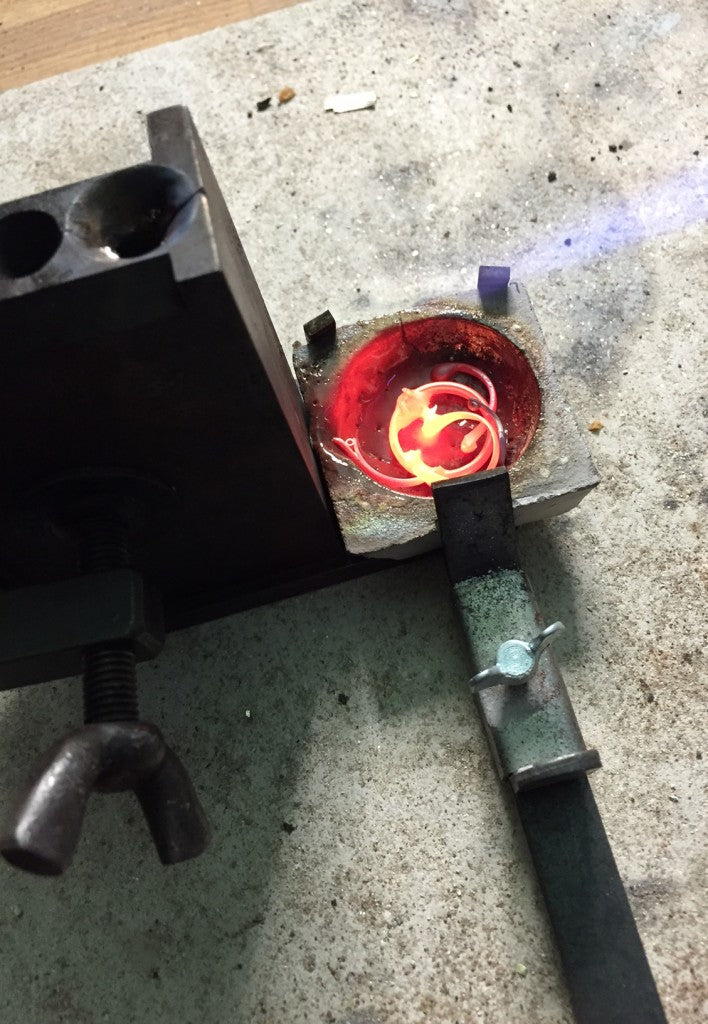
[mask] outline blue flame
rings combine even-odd
[[[514,275],[520,281],[571,265],[593,262],[618,250],[663,235],[676,232],[708,220],[708,164],[703,162],[695,168],[684,171],[674,178],[660,183],[637,195],[615,204],[609,209],[592,216],[581,223],[551,230],[546,235],[512,257],[510,261]]]

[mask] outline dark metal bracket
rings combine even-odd
[[[52,583],[0,593],[0,690],[80,674],[84,671],[84,649],[100,644],[127,644],[133,650],[137,661],[149,660],[159,653],[165,641],[160,602],[146,587],[142,574],[126,567],[76,577]]]
[[[519,561],[508,472],[503,468],[435,485],[433,489],[442,542],[458,608],[476,673],[495,664],[500,646],[512,639],[532,641],[544,625],[533,591]],[[529,679],[517,684],[506,682],[480,690],[475,695],[501,779],[507,779],[515,791],[577,776],[602,766],[598,752],[586,747],[561,674],[550,649],[544,649],[538,660],[538,668]]]

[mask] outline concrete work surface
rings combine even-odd
[[[289,347],[306,321],[328,306],[341,323],[397,310],[431,296],[459,296],[474,283],[477,263],[506,262],[527,286],[579,424],[604,424],[588,437],[603,482],[578,508],[562,518],[521,530],[523,553],[548,623],[562,618],[568,629],[557,650],[587,744],[599,748],[605,765],[592,782],[669,1018],[675,1024],[708,1020],[705,700],[706,358],[705,107],[706,25],[701,4],[559,0],[502,5],[445,0],[317,0],[277,14],[23,88],[0,97],[3,201],[146,159],[145,111],[179,102],[190,106],[283,343]],[[140,668],[143,715],[157,723],[188,765],[212,820],[215,841],[206,856],[173,869],[161,867],[131,796],[94,797],[76,861],[62,879],[33,878],[0,866],[0,1020],[5,1024],[252,1024],[478,1024],[559,1024],[572,1020],[559,966],[513,807],[499,783],[465,684],[470,669],[439,554],[381,574],[176,634],[157,661]],[[81,719],[80,685],[67,680],[0,695],[0,804],[8,806],[33,757]],[[322,110],[326,94],[371,89],[379,96],[374,109],[338,115]],[[256,102],[289,84],[297,94],[290,103],[257,112]]]

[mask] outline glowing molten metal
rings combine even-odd
[[[391,476],[374,467],[365,457],[356,438],[334,437],[334,441],[364,473],[382,485],[396,489],[409,489],[463,476],[503,464],[506,456],[506,433],[497,413],[497,394],[491,379],[479,369],[463,363],[442,363],[432,367],[431,381],[414,388],[402,388],[389,423],[388,438],[393,456],[410,477]],[[450,379],[457,375],[464,375],[480,381],[486,391],[486,402],[474,388]],[[439,406],[458,405],[461,398],[464,402],[463,407],[440,412]],[[460,453],[471,457],[460,464]],[[456,463],[451,466],[443,465],[444,461]]]

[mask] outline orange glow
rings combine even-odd
[[[389,424],[389,444],[396,459],[418,482],[430,485],[441,480],[457,478],[479,470],[487,462],[486,469],[496,468],[499,460],[499,439],[494,423],[471,409],[482,407],[477,393],[468,386],[451,382],[425,384],[415,389],[402,389]],[[431,466],[424,457],[434,445],[442,431],[453,422],[465,424],[471,421],[476,424],[464,437],[459,449],[467,454],[475,450],[482,435],[488,435],[483,446],[471,461],[453,469],[440,465]],[[468,399],[468,408],[443,414],[437,413],[437,406],[429,404],[430,398],[454,395]],[[416,437],[419,447],[406,450],[401,444],[400,433],[412,425],[421,420]]]
[[[485,374],[462,364],[441,364],[433,369],[431,382],[415,388],[403,388],[397,400],[388,428],[388,440],[394,458],[411,477],[391,476],[374,467],[364,455],[356,438],[332,439],[363,472],[382,485],[396,489],[410,489],[464,476],[485,469],[495,468],[505,460],[505,432],[495,412],[497,400],[493,384]],[[482,381],[487,391],[487,402],[472,388],[448,378],[458,373],[465,373]],[[469,428],[462,436],[456,448],[450,441],[441,445],[441,434],[453,424]],[[466,463],[452,467],[432,463],[433,459],[441,460],[441,451],[454,462],[459,461],[459,453],[472,456]],[[465,399],[465,407],[444,413],[438,412],[438,403],[443,402],[449,407],[451,399]]]

